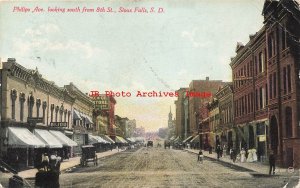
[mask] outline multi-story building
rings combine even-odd
[[[217,146],[221,144],[221,138],[222,130],[221,130],[219,125],[220,121],[219,106],[219,102],[216,98],[212,98],[211,102],[208,103],[209,117],[209,130],[211,130],[213,132],[210,136],[209,140],[211,141],[210,144],[211,147],[217,148]]]
[[[231,64],[233,75],[233,86],[235,116],[234,121],[237,126],[238,134],[237,140],[241,143],[242,147],[252,148],[256,148],[259,156],[267,156],[270,150],[274,151],[277,157],[277,162],[285,166],[289,166],[300,167],[300,152],[299,148],[300,140],[300,130],[299,126],[300,114],[299,106],[300,102],[299,72],[300,46],[299,42],[300,32],[300,19],[299,2],[293,0],[289,1],[282,0],[278,1],[272,0],[265,1],[263,10],[264,22],[264,26],[254,35],[250,35],[250,40],[246,45],[238,44],[236,51],[237,55],[232,59]]]
[[[189,96],[188,102],[189,110],[189,129],[191,133],[191,134],[196,135],[199,133],[199,124],[201,120],[199,118],[199,107],[200,107],[202,103],[208,102],[210,99],[210,97],[193,97]],[[209,80],[209,76],[208,78],[207,76],[205,80],[193,80],[190,84],[188,89],[189,93],[195,92],[196,93],[208,93],[212,96],[217,92],[219,88],[223,86],[226,83],[219,80]]]
[[[234,122],[233,123],[234,118],[233,111],[234,113],[233,104],[233,99],[232,84],[230,83],[228,84],[227,84],[217,92],[215,96],[219,102],[219,109],[220,119],[219,128],[221,131],[221,144],[227,146],[228,150],[233,147],[236,148],[235,138],[236,132],[233,128]]]
[[[128,120],[128,122],[126,128],[126,138],[130,138],[133,137],[134,132],[136,128],[136,120],[134,119],[132,120]]]
[[[184,104],[183,104],[185,93],[187,89],[188,88],[179,88],[181,89],[177,90],[178,94],[177,100],[175,101],[176,111],[176,118],[175,133],[176,137],[184,138],[184,127],[185,123],[184,114]]]
[[[93,114],[94,104],[90,97],[85,94],[82,92],[71,82],[69,85],[65,85],[64,87],[67,92],[75,99],[73,103],[72,104],[72,112],[73,118],[72,127],[74,132],[73,137],[75,142],[76,141],[79,147],[75,148],[75,152],[77,153],[81,152],[81,146],[83,145],[87,145],[88,143],[88,133],[93,134],[95,131],[95,125],[93,122]]]
[[[72,113],[74,104],[76,99],[64,88],[56,86],[54,83],[44,79],[37,69],[33,70],[27,69],[16,62],[14,58],[9,58],[7,62],[1,62],[0,76],[1,88],[0,95],[1,101],[0,112],[1,116],[0,139],[0,157],[5,159],[11,159],[15,157],[11,155],[18,155],[20,164],[27,166],[35,164],[35,161],[39,159],[38,155],[46,151],[50,152],[56,149],[64,158],[67,153],[73,152],[69,147],[77,146],[77,144],[65,135],[69,133],[72,139],[73,120],[74,116]]]

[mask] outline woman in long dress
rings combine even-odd
[[[246,156],[245,155],[246,153],[243,147],[240,153],[241,155],[241,161],[242,163],[246,161]]]

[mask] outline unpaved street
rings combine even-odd
[[[215,187],[283,187],[287,178],[277,176],[270,177],[253,178],[248,172],[244,172],[229,168],[222,165],[217,162],[205,160],[203,164],[197,163],[196,157],[197,156],[181,150],[172,150],[160,148],[142,148],[136,151],[125,151],[109,157],[103,158],[99,161],[98,167],[94,167],[90,162],[89,167],[81,168],[77,168],[71,173],[63,173],[60,177],[60,182],[63,187],[131,187]]]

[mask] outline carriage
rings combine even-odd
[[[96,165],[97,167],[98,163],[96,151],[96,148],[92,145],[84,145],[86,146],[82,146],[82,155],[80,161],[80,165],[83,166],[87,166],[88,162],[93,162],[95,167]]]

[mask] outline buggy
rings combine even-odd
[[[80,161],[80,165],[83,166],[87,166],[88,161],[89,162],[93,162],[95,167],[96,166],[98,165],[97,155],[96,152],[96,148],[92,145],[84,145],[86,146],[82,146],[82,155]]]

